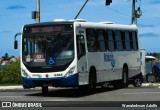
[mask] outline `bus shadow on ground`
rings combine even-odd
[[[117,88],[112,87],[110,88],[98,88],[89,90],[87,89],[71,88],[59,88],[48,90],[50,91],[46,94],[43,94],[40,92],[41,93],[27,94],[27,96],[38,96],[45,97],[43,96],[48,97],[66,97],[75,98],[87,96],[101,93],[106,92],[117,90]]]

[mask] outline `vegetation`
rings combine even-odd
[[[2,56],[3,60],[10,60],[12,58],[16,58],[13,56],[9,57],[9,54],[7,53],[4,54],[6,55]]]
[[[22,83],[21,79],[20,66],[20,61],[19,60],[15,62],[9,62],[8,65],[7,65],[4,67],[0,69],[0,85],[14,85],[21,84]]]
[[[148,56],[153,56],[159,59],[160,59],[160,53],[159,53],[153,52],[155,53],[147,53]]]

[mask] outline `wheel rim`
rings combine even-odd
[[[136,80],[135,78],[135,85],[136,87],[140,87],[141,85],[141,79],[137,78]]]

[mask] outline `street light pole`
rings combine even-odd
[[[36,0],[36,22],[39,23],[40,23],[40,0]]]

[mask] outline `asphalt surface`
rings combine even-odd
[[[23,87],[21,86],[0,86],[0,90],[6,90],[19,89],[23,89]],[[157,83],[142,83],[142,87],[154,87],[152,86],[159,87],[160,89],[160,82],[159,84]],[[42,88],[38,88],[36,89],[40,89]]]
[[[54,87],[49,88],[49,93],[45,95],[41,93],[41,88],[27,89],[23,89],[23,87],[21,86],[1,86],[0,89],[0,102],[8,102],[8,101],[13,103],[18,101],[19,102],[29,103],[32,102],[36,103],[43,102],[43,107],[47,106],[48,107],[80,107],[106,107],[104,106],[111,107],[118,107],[123,105],[121,104],[143,104],[145,101],[145,104],[160,104],[160,88],[160,84],[150,83],[144,83],[143,82],[142,87],[134,87],[130,84],[128,88],[118,89],[113,88],[115,87],[105,88],[98,88],[94,91],[90,92],[87,92],[83,90],[80,90],[76,88],[52,88]],[[156,106],[160,107],[160,105]],[[1,103],[0,104],[1,107]]]

